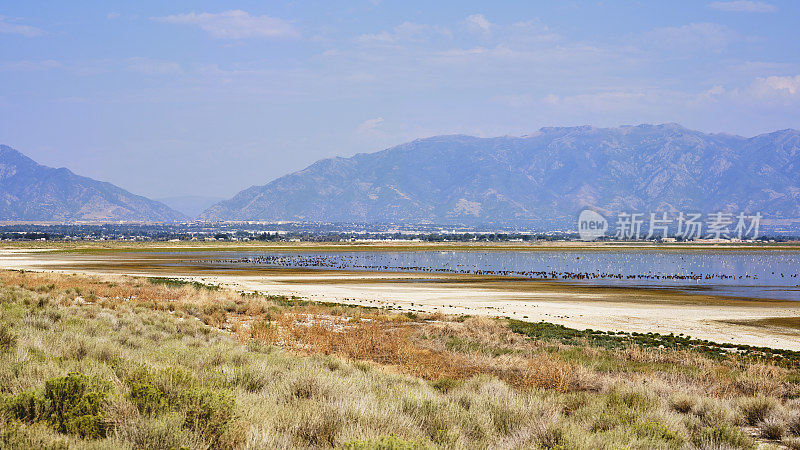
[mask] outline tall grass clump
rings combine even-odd
[[[411,314],[212,289],[177,281],[0,271],[0,448],[500,448],[749,448],[767,442],[800,448],[800,373],[787,358],[780,363],[732,353],[724,358],[693,347],[684,338],[649,335],[629,336],[480,317],[450,317],[443,314]]]

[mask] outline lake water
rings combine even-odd
[[[764,251],[718,251],[710,250],[670,251],[645,250],[595,251],[558,249],[529,251],[383,251],[255,252],[209,252],[186,254],[194,260],[214,267],[238,267],[291,268],[393,272],[477,274],[510,276],[541,280],[553,280],[573,283],[668,288],[675,288],[695,292],[732,296],[800,300],[800,252],[772,250]]]

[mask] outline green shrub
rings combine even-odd
[[[550,424],[537,432],[537,438],[541,447],[548,449],[557,449],[565,447],[565,432],[563,428],[557,424]]]
[[[447,393],[458,386],[460,384],[459,381],[451,378],[444,377],[434,381],[431,384],[434,389],[443,393]]]
[[[234,415],[234,401],[229,395],[195,387],[196,383],[191,374],[183,370],[175,368],[168,368],[154,373],[144,369],[132,377],[128,382],[130,389],[128,397],[141,414],[152,417],[159,416],[163,413],[182,414],[184,418],[182,427],[200,434],[209,441],[216,442],[225,432]]]
[[[212,441],[216,441],[223,434],[234,415],[234,400],[225,393],[216,393],[203,389],[192,389],[182,394],[181,402],[185,410],[185,427],[201,434]]]
[[[657,402],[645,394],[634,390],[624,390],[622,391],[613,391],[609,394],[608,401],[608,405],[614,408],[624,407],[636,410],[647,410],[653,408]]]
[[[172,288],[179,288],[185,286],[191,286],[198,290],[203,290],[216,291],[220,289],[220,287],[215,285],[211,285],[195,281],[187,281],[175,278],[161,277],[149,277],[148,280],[152,285],[163,285]]]
[[[10,416],[27,423],[32,423],[42,419],[46,415],[47,405],[44,399],[41,395],[34,391],[26,391],[8,398],[3,402],[3,411]]]
[[[170,367],[154,373],[151,377],[151,382],[161,390],[172,401],[180,396],[185,390],[190,389],[197,385],[197,381],[192,373],[180,368]]]
[[[105,402],[109,386],[97,382],[93,382],[85,376],[79,373],[71,373],[66,376],[52,379],[46,382],[44,398],[48,403],[49,423],[58,431],[62,433],[74,434],[86,438],[97,438],[104,437],[106,433],[106,422],[102,412],[102,407]]]
[[[636,422],[633,426],[633,430],[636,435],[640,437],[657,439],[674,443],[680,443],[683,439],[675,432],[662,423],[657,421]]]
[[[344,415],[335,408],[326,404],[322,404],[320,408],[304,408],[300,409],[299,419],[291,431],[295,438],[298,442],[298,446],[319,448],[332,447],[335,445],[337,437],[340,433],[346,422]]]
[[[150,382],[137,380],[133,380],[129,382],[130,392],[128,396],[131,401],[142,414],[151,415],[159,413],[167,408],[167,398],[163,391]]]
[[[52,379],[46,382],[44,395],[34,391],[22,392],[3,401],[3,411],[10,416],[26,423],[47,422],[60,433],[72,434],[87,438],[100,438],[106,435],[106,421],[102,411],[109,387],[102,383],[90,380],[80,373],[71,373],[66,376]]]

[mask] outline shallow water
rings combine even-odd
[[[777,299],[800,300],[800,251],[711,251],[707,250],[673,251],[641,250],[603,251],[568,250],[559,249],[551,251],[433,251],[429,250],[409,251],[209,252],[186,254],[187,259],[214,267],[308,268],[315,269],[392,272],[444,273],[498,275],[586,284],[633,286],[656,288],[678,288],[690,292],[731,296]]]

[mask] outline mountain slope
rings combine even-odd
[[[186,217],[161,203],[133,194],[112,184],[76,175],[64,167],[57,169],[43,166],[8,146],[0,145],[0,220],[53,221],[153,221],[164,222],[180,220]]]
[[[771,217],[800,218],[800,131],[786,130],[750,138],[698,132],[671,123],[602,129],[590,127],[546,128],[529,137],[478,138],[466,136],[440,136],[416,141],[376,153],[321,160],[306,169],[245,190],[205,211],[199,218],[209,220],[290,220],[348,222],[416,222],[484,224],[571,224],[581,208],[592,205],[608,212],[631,211],[729,211],[760,212]]]
[[[218,197],[190,196],[178,196],[174,197],[158,198],[156,200],[185,215],[190,218],[196,217],[204,211],[215,204],[225,199],[224,198]]]

